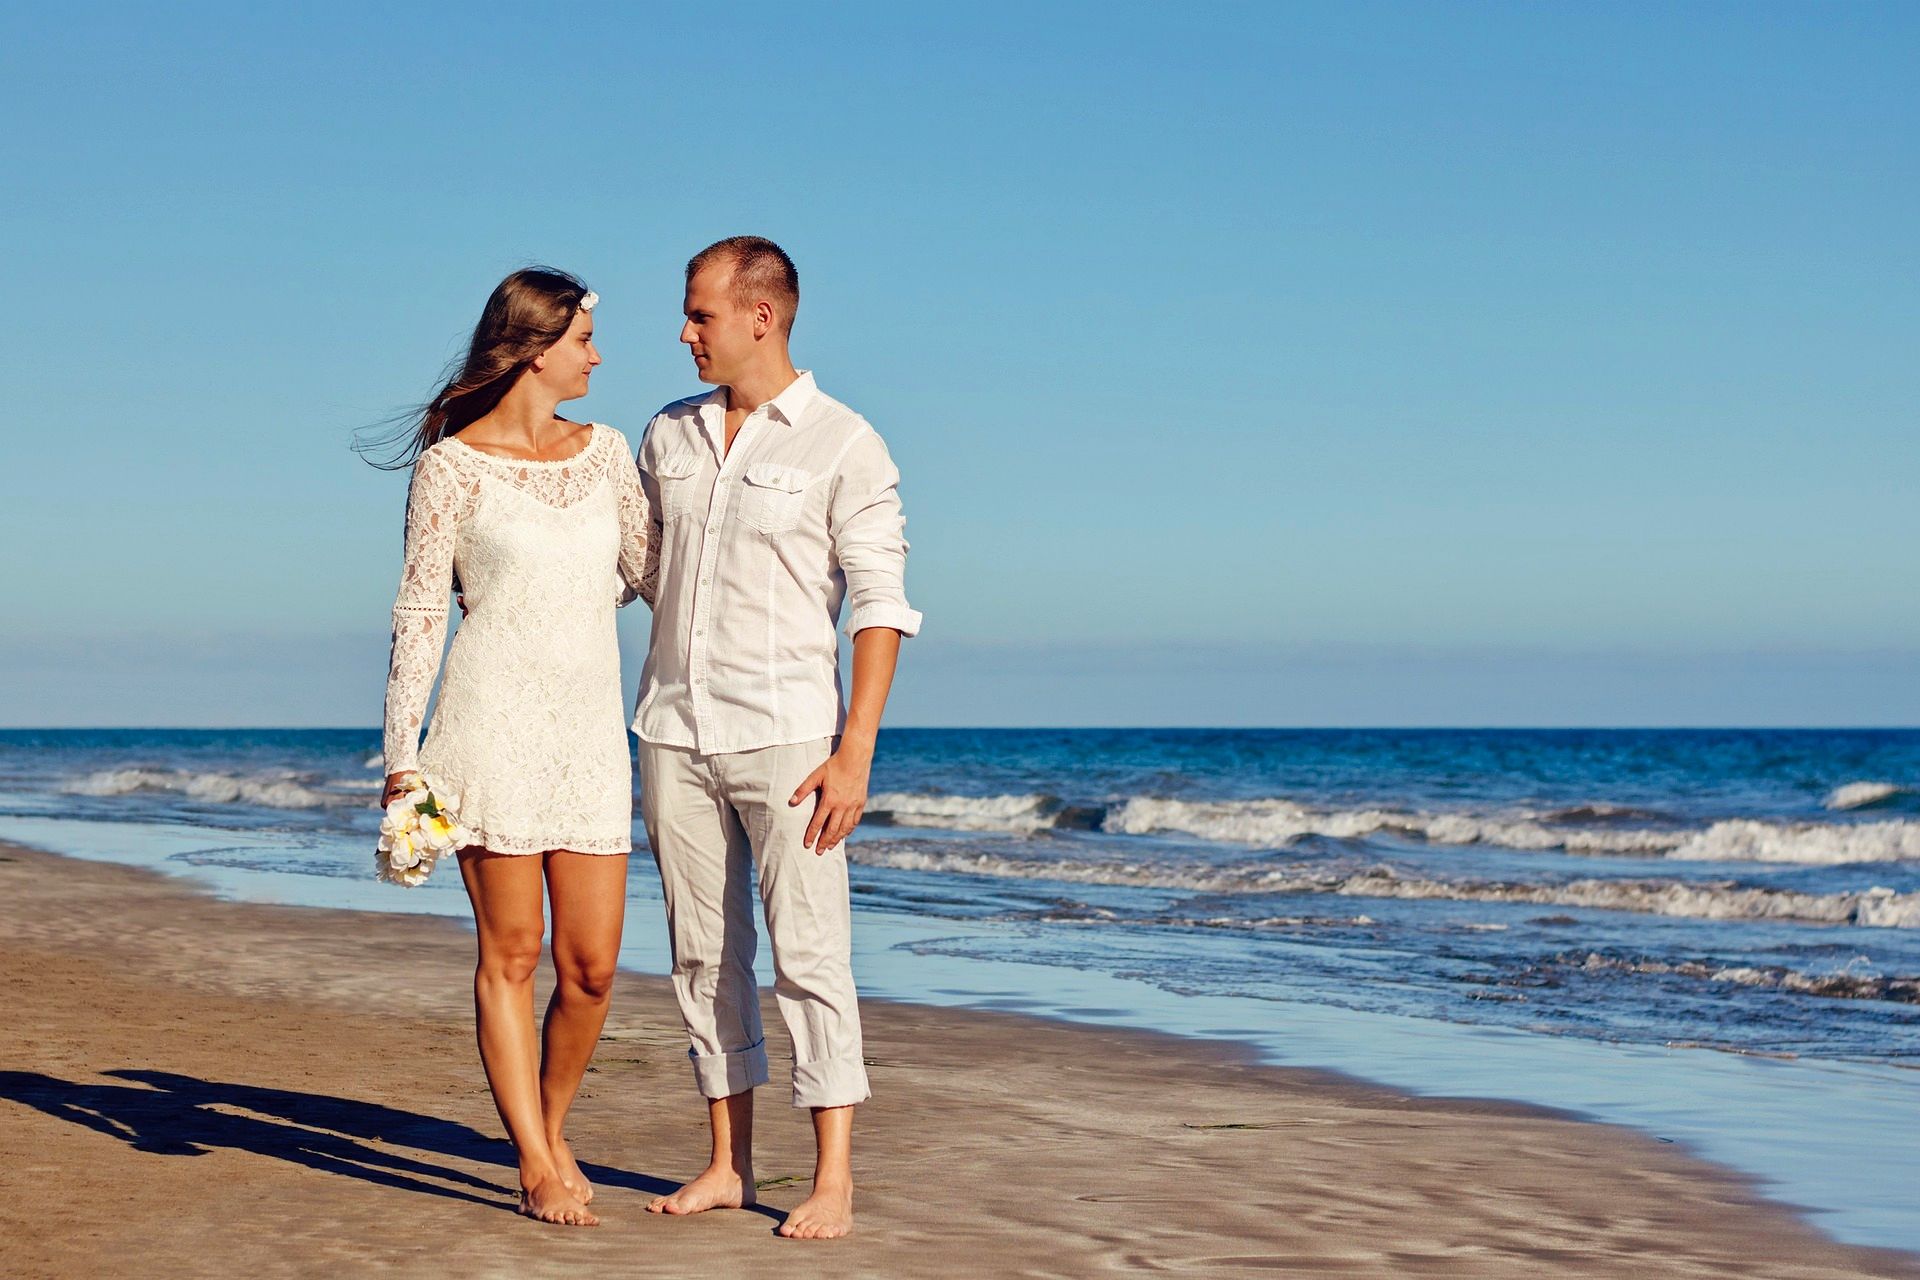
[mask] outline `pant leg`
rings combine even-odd
[[[757,942],[751,884],[750,844],[739,817],[721,793],[710,758],[688,750],[642,742],[639,746],[643,817],[663,886],[672,954],[672,986],[690,1038],[689,1053],[698,1090],[708,1098],[731,1096],[768,1082],[769,1073],[753,966]]]
[[[805,778],[832,753],[831,739],[716,757],[727,795],[744,821],[753,847],[776,976],[776,998],[794,1043],[793,1102],[798,1107],[831,1107],[858,1103],[870,1096],[851,961],[851,930],[848,874],[844,846],[820,855],[802,845],[816,802],[789,805],[788,799]]]

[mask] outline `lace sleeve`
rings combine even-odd
[[[392,644],[384,714],[385,771],[389,773],[416,769],[420,729],[444,648],[458,522],[469,493],[445,457],[429,451],[416,462],[408,495],[402,577],[392,612]]]
[[[619,446],[622,457],[615,462],[621,537],[619,564],[621,588],[617,603],[624,606],[637,597],[643,599],[651,607],[656,603],[662,527],[655,508],[645,492],[636,459],[628,452],[623,438]]]

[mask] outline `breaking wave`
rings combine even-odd
[[[1855,971],[1851,966],[1811,973],[1773,965],[1738,965],[1705,960],[1674,961],[1643,958],[1628,958],[1593,952],[1569,952],[1551,958],[1547,964],[1589,972],[1619,972],[1654,975],[1676,975],[1714,982],[1833,998],[1886,1000],[1903,1003],[1920,1003],[1920,978]]]
[[[1382,833],[1450,845],[1482,844],[1524,850],[1561,850],[1578,853],[1659,856],[1676,846],[1684,834],[1662,830],[1550,826],[1535,818],[1503,818],[1453,813],[1431,814],[1383,809],[1315,810],[1285,800],[1199,801],[1135,797],[1110,810],[1102,826],[1113,834],[1185,833],[1216,841],[1261,845],[1284,845],[1311,835],[1347,840]]]
[[[1894,820],[1854,824],[1784,824],[1747,820],[1731,820],[1714,823],[1707,831],[1690,836],[1665,856],[1676,859],[1767,862],[1809,865],[1835,865],[1920,859],[1920,821]]]
[[[898,826],[937,828],[967,831],[994,831],[1032,833],[1054,826],[1060,804],[1051,797],[1039,794],[974,797],[901,793],[877,793],[868,801],[867,816]]]
[[[145,793],[173,793],[210,804],[241,804],[283,809],[302,809],[365,804],[364,796],[321,791],[284,776],[251,777],[223,773],[134,768],[98,771],[68,782],[63,789],[71,794],[105,797]]]
[[[871,840],[848,847],[856,863],[912,871],[964,874],[996,878],[1155,888],[1198,893],[1325,894],[1356,897],[1521,903],[1546,906],[1588,908],[1701,919],[1794,921],[1890,928],[1920,928],[1920,893],[1903,894],[1878,886],[1858,892],[1812,893],[1720,882],[1657,880],[1578,879],[1550,885],[1497,881],[1448,881],[1405,876],[1385,866],[1351,874],[1314,874],[1297,866],[1221,868],[1161,863],[1016,858],[984,851],[901,846]]]
[[[1858,781],[1845,784],[1833,790],[1825,799],[1825,807],[1831,810],[1846,811],[1887,806],[1891,803],[1920,796],[1920,789],[1880,781]]]
[[[1381,834],[1438,845],[1477,846],[1583,855],[1827,865],[1920,860],[1920,820],[1894,819],[1871,822],[1772,822],[1733,818],[1695,829],[1620,825],[1660,817],[1651,811],[1593,803],[1544,815],[1491,816],[1462,813],[1430,813],[1374,808],[1320,810],[1281,799],[1206,801],[1135,797],[1101,808],[1073,808],[1044,793],[976,797],[893,792],[873,796],[868,812],[883,825],[1030,835],[1064,827],[1096,828],[1113,835],[1182,834],[1217,842],[1279,849],[1308,837],[1350,840]]]

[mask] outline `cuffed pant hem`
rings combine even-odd
[[[858,1054],[804,1063],[796,1063],[793,1070],[793,1106],[808,1108],[835,1107],[857,1104],[871,1097],[868,1077],[862,1059]]]
[[[698,1090],[708,1099],[729,1097],[767,1083],[770,1077],[764,1039],[745,1050],[725,1054],[701,1055],[690,1050],[689,1054]]]

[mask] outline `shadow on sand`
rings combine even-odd
[[[519,1194],[516,1176],[498,1182],[403,1153],[399,1148],[514,1170],[518,1167],[511,1144],[459,1123],[367,1102],[319,1094],[214,1081],[151,1070],[121,1070],[102,1073],[130,1084],[79,1084],[36,1072],[0,1071],[0,1096],[127,1142],[136,1150],[162,1155],[199,1156],[216,1147],[245,1151],[388,1187],[511,1210]],[[677,1183],[582,1161],[582,1172],[597,1185],[623,1187],[651,1195],[670,1193]]]

